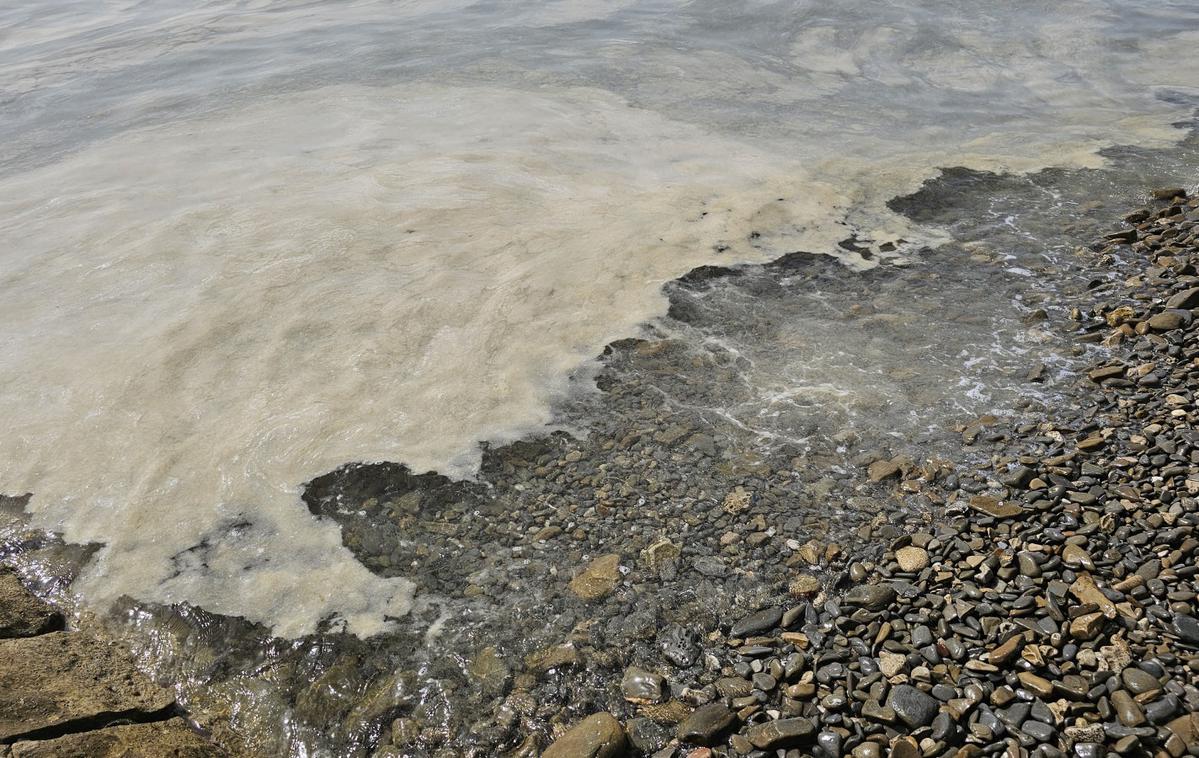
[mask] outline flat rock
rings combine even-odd
[[[815,728],[811,721],[805,718],[788,718],[765,722],[751,727],[746,733],[746,738],[756,747],[763,750],[783,749],[796,747],[809,740],[815,732]]]
[[[613,553],[599,556],[573,578],[569,585],[572,592],[583,600],[594,601],[603,598],[612,592],[620,582],[622,577],[619,567],[620,555]]]
[[[587,717],[573,727],[552,743],[548,749],[542,754],[542,758],[617,758],[624,755],[627,749],[627,739],[623,728],[619,721],[607,713],[598,713]]]
[[[879,460],[872,463],[868,466],[868,477],[871,482],[880,482],[886,479],[900,475],[902,471],[902,463],[897,459],[895,460]]]
[[[61,728],[74,722],[123,718],[161,712],[174,704],[174,694],[157,686],[139,672],[120,648],[81,633],[52,632],[36,637],[0,640],[0,741],[9,741],[41,730]]]
[[[970,498],[969,506],[973,509],[995,518],[1008,518],[1024,514],[1024,509],[1018,504],[1002,501],[994,497],[979,495]]]
[[[16,575],[10,572],[0,570],[0,638],[25,637],[39,635],[62,628],[63,622],[62,616],[52,607],[35,596],[27,590]]]
[[[162,722],[116,726],[69,735],[50,740],[18,742],[12,746],[11,758],[208,758],[227,755],[225,751],[210,743],[187,726],[183,719],[173,718]]]

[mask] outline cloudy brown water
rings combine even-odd
[[[84,607],[103,609],[119,599],[154,607],[181,603],[252,622],[282,638],[298,638],[332,622],[361,638],[387,632],[414,607],[428,609],[435,593],[399,568],[366,567],[334,518],[317,518],[300,498],[304,484],[350,461],[392,461],[470,481],[478,475],[480,443],[501,444],[565,424],[562,409],[589,402],[595,355],[666,313],[663,285],[698,266],[766,262],[799,250],[840,259],[841,274],[922,265],[922,249],[948,240],[944,228],[916,223],[886,205],[951,166],[1012,173],[1104,166],[1103,149],[1118,144],[1165,151],[1184,137],[1199,77],[1199,7],[1189,2],[922,3],[416,2],[47,2],[0,8],[0,418],[0,493],[28,493],[31,524],[100,548],[71,590]],[[902,366],[875,382],[878,366],[899,359],[878,337],[817,316],[845,308],[848,286],[815,291],[786,317],[796,330],[773,335],[803,367],[770,349],[751,361],[752,398],[718,387],[685,402],[767,444],[808,441],[806,408],[849,419],[876,416],[907,391]],[[904,399],[913,431],[942,421],[922,408],[986,411],[989,357],[951,355],[935,375],[945,390]],[[911,321],[947,306],[934,295],[907,305]],[[736,360],[748,351],[727,333],[718,337]],[[438,612],[435,627],[453,632],[454,614]]]

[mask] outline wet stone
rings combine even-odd
[[[624,673],[621,684],[622,694],[625,700],[638,704],[659,703],[663,698],[665,686],[665,678],[661,676],[637,667],[628,667]]]
[[[796,747],[807,742],[816,730],[810,719],[802,718],[786,718],[755,725],[746,732],[746,736],[755,747],[765,750]]]
[[[653,753],[663,748],[671,739],[669,731],[664,727],[647,718],[636,718],[630,720],[626,725],[626,732],[629,741],[635,749],[646,754]]]
[[[1121,723],[1130,727],[1135,727],[1145,723],[1146,719],[1144,711],[1128,692],[1121,690],[1111,694],[1111,703]]]
[[[894,588],[885,584],[874,584],[870,585],[858,585],[845,594],[844,600],[847,605],[861,607],[871,611],[879,611],[885,608],[895,600],[897,594]]]
[[[911,727],[915,728],[929,725],[935,717],[939,709],[939,704],[935,699],[916,688],[909,685],[898,685],[892,689],[886,704],[893,710],[898,717]]]
[[[1048,724],[1037,721],[1030,720],[1024,722],[1020,727],[1021,731],[1040,743],[1047,743],[1054,739],[1056,735],[1056,730]]]
[[[1176,614],[1172,625],[1174,633],[1182,640],[1192,645],[1199,645],[1199,620],[1191,616],[1183,614]]]
[[[612,593],[619,584],[622,577],[619,566],[620,556],[614,553],[602,555],[598,557],[572,579],[569,585],[572,592],[585,601],[596,601]]]
[[[619,758],[625,755],[627,748],[625,732],[619,721],[607,713],[598,713],[587,717],[571,728],[551,744],[549,748],[542,754],[542,758]]]
[[[678,728],[677,736],[681,741],[706,746],[718,745],[723,739],[723,735],[736,721],[735,715],[725,705],[718,703],[712,703],[698,707]]]
[[[732,626],[729,633],[731,637],[742,638],[770,631],[778,625],[783,615],[783,608],[774,607],[759,611],[741,619]]]

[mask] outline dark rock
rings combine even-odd
[[[743,618],[732,626],[729,633],[731,637],[741,638],[766,632],[778,626],[783,614],[783,609],[779,607],[774,607],[759,611]]]
[[[872,584],[870,585],[858,585],[845,594],[844,600],[847,605],[863,607],[871,611],[879,611],[885,608],[896,599],[896,590],[888,584]]]
[[[724,705],[720,703],[712,703],[698,707],[679,727],[677,733],[678,738],[684,742],[706,746],[716,745],[723,741],[723,733],[729,729],[736,721],[735,715]]]
[[[647,718],[636,718],[630,720],[626,725],[627,738],[634,748],[645,754],[651,754],[660,750],[670,741],[671,735],[667,729]]]
[[[900,718],[912,728],[916,728],[929,725],[935,717],[939,710],[939,704],[935,699],[916,688],[909,685],[899,685],[892,688],[887,704],[896,714]]]
[[[1186,642],[1193,645],[1199,645],[1199,621],[1191,616],[1183,614],[1176,614],[1172,625],[1174,633],[1181,639]]]

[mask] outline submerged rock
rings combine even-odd
[[[624,730],[619,721],[607,713],[598,713],[587,717],[573,727],[552,743],[548,749],[542,754],[542,758],[618,758],[624,755],[627,749],[627,742]]]
[[[596,601],[613,592],[620,582],[622,577],[619,566],[620,554],[610,553],[598,557],[572,579],[569,586],[572,592],[583,600],[590,601]]]

